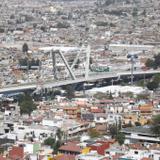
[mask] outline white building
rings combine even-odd
[[[91,151],[90,153],[86,154],[81,154],[76,156],[75,160],[105,160],[103,159],[107,157],[100,155],[95,151]]]
[[[128,150],[130,151],[119,159],[120,160],[124,160],[128,159],[133,160],[142,160],[144,158],[150,158],[155,160],[159,160],[160,158],[160,151],[158,150],[154,151],[154,152],[151,150],[145,150],[141,149],[143,150],[139,149],[135,150],[137,149],[130,149],[132,150]]]
[[[125,143],[127,144],[131,143],[135,143],[143,141],[143,142],[156,143],[160,143],[160,138],[153,134],[152,130],[151,130],[150,126],[136,126],[138,127],[126,128],[122,129],[121,132],[123,132],[125,135]]]
[[[111,50],[113,52],[117,52],[118,53],[123,52],[127,53],[128,52],[132,52],[143,51],[141,52],[148,51],[152,51],[154,47],[155,46],[149,45],[137,45],[123,44],[110,44],[109,46],[109,50]]]
[[[60,118],[59,120],[57,119],[43,119],[42,121],[42,125],[45,126],[56,127],[61,128],[63,123],[63,122]]]
[[[110,114],[102,113],[98,113],[94,115],[94,122],[97,123],[104,123],[113,124],[117,124],[115,123],[120,124],[118,123],[122,121],[122,116],[118,114]]]
[[[36,140],[40,140],[42,141],[48,137],[53,136],[55,136],[57,129],[57,127],[52,127],[37,125],[26,126],[24,125],[19,125],[15,124],[14,127],[13,133],[14,133],[17,135],[17,139],[20,140],[24,140],[26,138],[32,138]]]

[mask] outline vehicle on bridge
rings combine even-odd
[[[111,71],[111,67],[110,66],[100,65],[95,66],[97,65],[91,65],[90,68],[91,71],[94,72],[110,72]]]

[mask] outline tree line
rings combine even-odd
[[[146,64],[145,62],[146,67],[154,69],[156,69],[160,67],[160,53],[156,54],[158,55],[154,55],[154,57],[152,59],[150,58],[147,59]]]
[[[22,58],[24,59],[19,59],[19,65],[22,66],[27,66],[29,69],[33,67],[31,66],[40,66],[40,60],[38,59],[35,60],[33,57],[30,61],[28,58]]]

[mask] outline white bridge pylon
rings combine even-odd
[[[79,72],[80,74],[81,79],[83,76],[86,80],[88,78],[89,74],[90,58],[90,54],[91,50],[89,45],[86,47],[83,46],[79,47],[67,47],[55,46],[40,48],[39,50],[43,51],[44,52],[50,52],[50,55],[52,59],[53,71],[54,79],[56,80],[60,79],[58,78],[62,73],[62,72],[58,70],[58,64],[60,61],[63,62],[65,68],[64,69],[66,72],[65,77],[67,78],[71,77],[72,80],[77,80],[75,79],[79,78],[77,75]],[[78,66],[80,63],[80,67],[75,67],[78,63]],[[72,58],[72,62],[68,62],[71,60]]]

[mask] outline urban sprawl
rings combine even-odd
[[[160,160],[160,20],[160,0],[0,0],[0,160]]]

